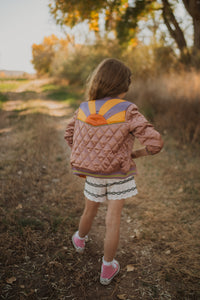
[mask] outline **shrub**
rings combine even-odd
[[[200,138],[200,84],[199,86],[200,78],[200,74],[195,72],[184,72],[180,74],[171,73],[173,74],[163,75],[156,78],[150,78],[146,80],[136,80],[133,84],[127,96],[128,100],[135,102],[148,119],[156,125],[156,127],[163,131],[170,133],[179,141],[185,144],[190,143],[195,144],[199,144]]]

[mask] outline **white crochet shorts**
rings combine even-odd
[[[110,179],[96,178],[87,176],[86,178],[85,185],[84,194],[86,198],[92,201],[99,202],[104,202],[106,199],[111,200],[119,200],[128,198],[138,194],[135,181],[133,176],[128,177],[123,179]]]

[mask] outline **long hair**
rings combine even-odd
[[[100,99],[106,97],[115,97],[122,93],[127,92],[131,81],[130,76],[131,78],[131,70],[119,60],[113,58],[105,59],[99,64],[90,77],[87,84],[86,95],[87,100],[95,100]]]

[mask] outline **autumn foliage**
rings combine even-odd
[[[66,39],[60,39],[53,34],[51,36],[45,37],[44,38],[42,43],[40,44],[33,44],[32,47],[32,57],[33,55],[32,64],[33,64],[36,71],[37,71],[38,75],[41,75],[49,73],[51,69],[51,65],[54,59],[57,52],[61,49],[67,52],[68,42]]]

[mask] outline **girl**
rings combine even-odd
[[[104,255],[102,261],[100,280],[101,284],[108,285],[120,269],[119,263],[114,259],[116,252],[119,240],[120,221],[124,200],[137,194],[136,185],[134,179],[136,172],[136,166],[133,158],[159,153],[163,146],[163,142],[160,135],[138,110],[136,105],[123,99],[128,89],[131,82],[131,73],[130,69],[117,59],[105,59],[99,65],[93,73],[88,83],[87,96],[87,102],[83,102],[66,128],[65,138],[68,144],[71,148],[71,156],[70,160],[72,168],[74,174],[86,178],[84,191],[85,199],[85,208],[81,217],[78,230],[72,237],[72,241],[75,248],[78,252],[84,252],[86,237],[91,228],[93,220],[96,215],[100,203],[108,199],[108,205],[106,217],[106,232],[104,244]],[[135,136],[145,147],[133,152],[133,147]]]

